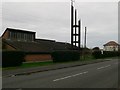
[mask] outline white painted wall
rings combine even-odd
[[[104,51],[118,51],[118,46],[104,46]]]

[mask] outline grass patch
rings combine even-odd
[[[14,67],[10,67],[3,68],[1,69],[5,70],[18,69],[21,68],[28,68],[33,67],[44,66],[53,64],[53,62],[51,61],[48,61],[44,62],[36,62],[24,63],[20,66]]]
[[[30,67],[43,66],[53,64],[53,62],[52,61],[49,61],[45,62],[35,62],[27,63],[23,63],[22,66],[19,67],[27,68],[25,67]]]

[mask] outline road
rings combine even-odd
[[[36,73],[28,75],[15,76],[9,77],[5,77],[1,80],[3,80],[3,88],[118,88],[118,61],[119,60],[115,59],[113,60],[102,62],[86,65],[73,67],[61,69],[48,71]]]

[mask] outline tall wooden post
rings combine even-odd
[[[74,19],[73,16],[74,18],[74,12],[73,1],[71,0],[71,44],[73,48],[73,24],[74,22],[73,23]]]

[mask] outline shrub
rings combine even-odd
[[[120,55],[120,53],[117,51],[103,51],[103,55],[104,59],[106,57],[115,57]]]
[[[22,65],[22,63],[24,60],[24,53],[20,51],[2,51],[2,67],[9,67],[18,66]]]
[[[93,50],[92,55],[95,57],[93,58],[99,59],[97,58],[101,58],[102,53],[100,49],[98,48],[100,47],[94,47]]]
[[[91,54],[95,57],[93,58],[97,58],[95,59],[101,58],[101,54],[102,56],[101,51],[95,51]]]
[[[75,61],[80,59],[80,53],[77,51],[54,51],[51,55],[53,59],[53,62],[62,62],[71,61]]]

